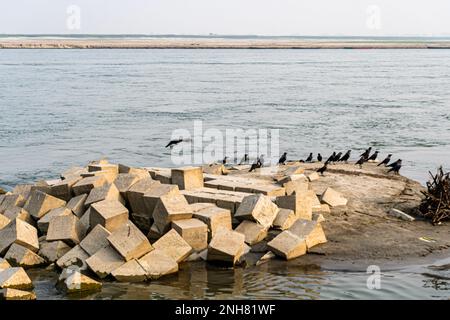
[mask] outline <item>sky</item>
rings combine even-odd
[[[252,0],[0,0],[0,34],[176,34],[265,35],[362,36],[416,36],[450,36],[450,0]]]

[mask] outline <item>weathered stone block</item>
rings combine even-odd
[[[22,290],[28,290],[33,289],[33,285],[31,280],[25,271],[22,267],[14,267],[0,271],[0,289],[6,289],[6,288]]]
[[[8,194],[4,195],[3,200],[0,205],[0,214],[3,214],[9,209],[16,206],[19,207],[23,207],[25,203],[25,199],[22,195],[18,194]]]
[[[87,169],[83,167],[74,167],[67,169],[67,170],[60,174],[61,179],[64,180],[76,177],[79,177],[82,173],[86,173],[87,171]]]
[[[213,203],[205,203],[199,202],[197,203],[193,203],[189,205],[193,213],[195,213],[204,209],[212,207],[216,207],[217,206]]]
[[[56,262],[57,261],[71,250],[71,249],[67,244],[62,241],[51,241],[53,242],[42,241],[41,243],[40,241],[40,246],[39,255],[44,258],[47,262],[52,263]]]
[[[0,257],[0,271],[4,270],[5,269],[10,268],[11,266],[8,262],[8,261],[3,258]]]
[[[0,289],[0,300],[19,300],[23,301],[28,300],[36,300],[36,296],[34,292],[20,290],[8,288],[4,289]]]
[[[99,202],[95,203],[91,206],[90,215],[90,227],[92,228],[99,224],[101,225],[109,231],[112,232],[116,230],[121,227],[124,223],[128,222],[128,209],[122,205],[119,201],[115,200],[106,200]]]
[[[62,216],[72,215],[72,211],[69,209],[65,207],[61,207],[59,208],[53,209],[50,211],[40,219],[38,220],[37,225],[39,230],[43,233],[47,233],[48,229],[50,223],[55,217]]]
[[[309,193],[305,192],[306,193],[295,193],[291,195],[277,197],[276,200],[277,205],[281,208],[290,209],[294,211],[298,218],[302,218],[304,219],[311,220],[312,216],[312,200]]]
[[[290,260],[300,256],[306,254],[307,248],[305,239],[300,238],[292,233],[288,230],[282,232],[271,241],[267,244],[269,249],[277,255],[287,260]]]
[[[251,221],[245,220],[246,221],[242,221],[239,225],[235,230],[235,231],[240,233],[244,235],[245,237],[245,242],[250,245],[256,244],[257,243],[265,239],[267,235],[268,229],[263,226],[257,223]]]
[[[223,228],[219,228],[214,236],[211,241],[208,247],[207,260],[210,261],[230,265],[234,265],[239,259],[244,252],[245,242],[245,236],[241,233]]]
[[[289,228],[298,218],[293,210],[290,209],[280,208],[277,215],[276,219],[275,219],[273,224],[274,228],[282,230],[285,230]]]
[[[152,179],[150,177],[148,178],[142,179],[136,183],[131,187],[127,193],[128,200],[133,212],[140,213],[147,213],[147,209],[144,200],[144,195],[160,185],[160,182]]]
[[[7,226],[0,230],[0,255],[3,255],[14,242],[25,247],[29,249],[34,252],[37,252],[39,249],[39,243],[37,233],[37,229],[25,222],[19,219],[15,219],[10,222]]]
[[[85,251],[91,256],[93,255],[101,249],[109,245],[108,238],[111,234],[109,231],[99,224],[97,224],[90,232],[80,243],[81,248]]]
[[[214,163],[212,164],[203,165],[202,168],[203,173],[217,175],[222,175],[226,173],[225,165],[221,164]]]
[[[182,168],[172,169],[171,171],[172,183],[178,185],[180,190],[190,190],[198,188],[203,188],[204,184],[202,167],[184,167]]]
[[[10,220],[19,219],[24,221],[33,226],[36,226],[36,223],[32,216],[24,209],[20,207],[15,206],[5,211],[4,216],[8,218]]]
[[[196,251],[200,251],[208,247],[208,229],[207,225],[198,219],[193,218],[191,219],[186,219],[174,221],[172,223],[172,228],[176,230],[189,245]]]
[[[132,186],[140,180],[143,178],[136,175],[127,173],[120,173],[114,181],[114,183],[121,195],[124,199],[127,199],[127,193]]]
[[[318,213],[327,214],[331,213],[331,211],[329,205],[325,204],[321,204],[320,207],[313,207],[313,213]]]
[[[294,193],[298,193],[297,194],[301,193],[308,192],[310,185],[309,187],[309,182],[303,181],[302,179],[298,179],[296,180],[290,181],[283,184],[284,189],[285,187],[286,195],[290,195]]]
[[[196,211],[193,216],[198,219],[205,223],[208,227],[208,241],[212,239],[215,234],[217,229],[221,227],[230,230],[232,229],[232,221],[231,214],[230,210],[221,208],[214,206],[203,206],[204,208]],[[193,205],[190,205],[192,209]]]
[[[154,222],[151,226],[149,231],[147,235],[147,238],[151,240],[156,240],[160,238],[164,233],[160,232],[157,227],[155,223]]]
[[[306,245],[308,250],[314,246],[320,244],[327,242],[326,238],[320,223],[316,221],[311,221],[300,219],[294,223],[289,229],[290,232],[302,239],[306,240]]]
[[[347,205],[348,199],[344,198],[342,194],[329,187],[324,191],[324,192],[321,197],[321,201],[333,207],[339,206],[343,206]]]
[[[101,291],[102,283],[96,281],[85,275],[81,273],[77,270],[72,268],[67,268],[69,269],[64,269],[60,276],[58,280],[57,288],[64,292],[68,294],[72,293]]]
[[[122,266],[125,262],[121,255],[110,246],[106,247],[98,251],[92,256],[86,260],[86,262],[90,269],[97,274],[97,276],[103,279],[109,275],[112,271]]]
[[[309,174],[308,173],[307,177],[310,182],[315,181],[320,179],[320,177],[318,173],[317,172],[313,172]]]
[[[124,282],[142,282],[147,279],[146,272],[138,262],[138,261],[134,259],[127,262],[121,266],[111,272],[111,274],[117,281]]]
[[[72,197],[72,188],[77,182],[81,180],[81,177],[71,177],[68,179],[66,179],[59,182],[51,186],[51,194],[56,197],[65,201],[69,201]]]
[[[82,194],[72,198],[67,204],[66,207],[72,211],[76,216],[80,218],[84,214],[86,206],[85,203],[88,196],[87,194]]]
[[[257,222],[268,229],[272,224],[278,212],[278,207],[271,201],[270,197],[263,195],[259,194],[257,195],[251,195],[244,198],[241,204],[238,208],[236,213],[234,217],[239,220],[253,220]]]
[[[71,213],[69,215],[65,215],[57,216],[50,220],[47,233],[46,240],[49,241],[56,241],[60,240],[65,242],[70,245],[78,245],[84,236],[82,227],[77,217]]]
[[[12,265],[21,267],[26,268],[37,267],[45,264],[45,260],[35,253],[28,249],[15,243],[13,243],[5,255],[5,259]]]
[[[313,213],[312,220],[320,223],[325,221],[325,220],[324,216],[320,213]]]
[[[57,198],[50,195],[37,190],[36,190],[31,193],[30,197],[26,203],[24,207],[25,210],[36,219],[40,219],[51,210],[54,209],[65,206],[66,201]]]
[[[178,272],[178,264],[175,259],[174,259],[160,250],[156,249],[150,252],[137,261],[146,272],[146,277],[149,279],[155,280],[163,276]]]
[[[175,195],[179,196],[181,195],[179,191],[179,189],[177,185],[164,184],[159,184],[145,193],[143,198],[146,208],[146,212],[150,213],[152,215],[153,212],[157,204],[159,199],[163,196],[170,196]]]
[[[1,214],[0,215],[0,230],[2,229],[10,223],[12,221],[9,218]]]
[[[72,188],[73,192],[76,196],[83,194],[89,194],[91,190],[97,187],[99,187],[106,183],[106,178],[102,175],[98,175],[100,176],[96,176],[86,177],[77,182]]]
[[[15,194],[20,194],[25,200],[28,199],[31,193],[32,184],[24,184],[20,185],[16,185],[13,190],[12,193]]]
[[[188,219],[192,217],[192,211],[188,203],[183,195],[164,195],[166,196],[161,196],[153,212],[153,218],[156,226],[159,232],[162,233],[166,232],[170,227],[170,222],[183,219]]]
[[[76,266],[81,269],[85,270],[87,266],[86,261],[89,257],[89,255],[78,245],[74,247],[59,259],[58,259],[56,263],[58,267],[62,268],[67,268],[73,265]]]
[[[123,224],[120,228],[116,230],[107,238],[112,247],[118,251],[126,261],[134,259],[138,259],[153,249],[150,243],[144,234],[131,222],[126,222],[128,223]]]
[[[166,254],[171,257],[178,263],[182,262],[184,260],[189,256],[192,251],[192,247],[182,238],[178,232],[172,229],[168,232],[157,241],[153,243],[153,248],[160,250]]]
[[[119,191],[115,185],[116,184],[111,184],[107,183],[100,187],[93,188],[90,192],[85,202],[85,206],[88,206],[94,203],[99,202],[105,200],[116,200],[122,203],[123,204],[125,204],[125,202],[119,192]]]

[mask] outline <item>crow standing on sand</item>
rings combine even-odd
[[[334,157],[333,162],[339,162],[341,158],[342,154],[342,152],[340,152]]]
[[[394,172],[395,174],[399,174],[399,172],[402,166],[402,160],[400,159],[391,165],[391,169],[387,171],[389,172],[387,173]]]
[[[223,163],[225,165],[227,162],[228,157],[226,156],[225,156],[222,161],[222,165]]]
[[[179,139],[175,139],[170,141],[165,147],[166,148],[171,147],[169,148],[173,148],[173,146],[178,144],[182,142],[183,140],[181,136]]]
[[[347,163],[349,159],[351,154],[351,150],[349,150],[344,154],[345,155],[341,157],[339,161]]]
[[[261,155],[261,157],[260,157],[255,160],[255,161],[252,165],[249,171],[250,172],[251,172],[257,169],[262,167],[263,163],[264,162],[262,162],[261,163],[261,158],[263,159],[263,155]],[[263,161],[265,160],[262,160]]]
[[[388,156],[381,162],[376,166],[380,166],[382,165],[387,166],[388,164],[391,160],[392,154],[388,154]]]
[[[362,166],[366,160],[362,155],[361,157],[355,164],[355,165],[359,165],[360,168],[362,168]]]
[[[312,162],[313,157],[313,153],[310,153],[306,160],[304,161],[307,162]]]
[[[324,173],[327,169],[327,163],[325,163],[324,166],[318,169],[317,168],[317,172],[321,174],[322,175],[324,175]]]
[[[323,158],[321,154],[319,152],[317,158],[318,162],[322,162]]]
[[[334,153],[327,159],[325,163],[328,164],[332,162],[333,162],[333,161],[336,156],[336,152],[332,152]]]
[[[380,151],[375,151],[375,153],[371,156],[370,156],[368,160],[375,161],[377,159],[379,152]]]
[[[278,164],[286,165],[285,164],[285,163],[287,159],[287,154],[285,151],[282,156],[280,158],[278,162]]]
[[[398,159],[398,160],[390,164],[386,165],[386,167],[390,167],[392,168],[398,165],[399,162],[401,165],[402,160],[400,159]]]
[[[367,160],[369,158],[371,150],[372,150],[372,147],[369,147],[365,152],[360,155],[360,157],[362,157]]]
[[[248,154],[245,154],[244,156],[239,163],[239,165],[246,163],[248,163],[249,159]]]

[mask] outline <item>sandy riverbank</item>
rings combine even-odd
[[[450,49],[450,41],[350,41],[320,41],[285,39],[191,39],[184,38],[163,39],[157,39],[47,39],[6,39],[0,40],[0,48],[5,49],[16,49],[20,48],[25,49],[96,49],[167,49],[171,48],[182,49]]]

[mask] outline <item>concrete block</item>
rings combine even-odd
[[[109,231],[112,232],[118,229],[124,224],[128,222],[128,209],[122,205],[119,201],[115,200],[105,200],[100,202],[95,203],[91,206],[90,215],[90,227],[92,228],[99,224],[101,225]]]
[[[86,173],[87,171],[87,169],[83,167],[74,167],[67,169],[67,170],[60,174],[61,179],[64,180],[72,178],[81,176],[82,173]]]
[[[163,252],[167,255],[171,257],[178,263],[183,261],[190,255],[193,250],[189,243],[184,240],[178,232],[172,229],[164,235],[155,242],[153,243],[153,247]]]
[[[138,262],[138,261],[134,259],[127,262],[121,266],[111,272],[111,274],[117,281],[124,282],[128,282],[132,283],[145,281],[147,279],[146,272]]]
[[[15,206],[5,211],[4,216],[10,220],[19,219],[26,222],[32,226],[36,226],[36,223],[32,216],[24,209],[20,207]]]
[[[160,184],[152,188],[147,192],[145,193],[143,198],[145,206],[146,206],[146,212],[150,213],[152,215],[153,212],[157,204],[159,199],[163,196],[170,196],[175,195],[179,196],[181,195],[179,191],[179,189],[177,185],[164,184]],[[152,216],[149,217],[152,218]]]
[[[306,239],[300,238],[292,233],[288,229],[282,232],[267,244],[268,248],[274,253],[279,256],[287,260],[291,260],[300,256],[306,254],[307,250]]]
[[[214,236],[211,241],[208,247],[207,260],[213,262],[229,265],[234,265],[244,253],[245,241],[245,236],[241,233],[223,228],[219,228]]]
[[[116,184],[111,184],[107,183],[102,186],[94,188],[91,190],[85,202],[85,206],[88,206],[94,203],[99,202],[105,200],[116,200],[122,203],[123,204],[125,204],[125,202],[119,192],[119,191],[115,185]]]
[[[119,253],[110,246],[106,247],[98,251],[92,256],[87,259],[86,262],[89,268],[95,273],[96,273],[98,277],[102,279],[108,276],[114,270],[118,268],[123,265],[125,261]]]
[[[255,222],[244,220],[246,221],[242,221],[239,225],[235,230],[235,231],[240,233],[244,235],[245,237],[245,241],[247,244],[252,245],[257,243],[265,239],[267,235],[268,231],[269,230],[265,227]]]
[[[192,217],[192,211],[188,203],[183,195],[166,195],[160,197],[155,208],[153,212],[153,218],[156,226],[159,232],[162,233],[166,232],[170,227],[170,222],[183,219],[188,219]]]
[[[99,224],[97,224],[84,238],[80,243],[80,247],[85,251],[91,256],[93,255],[101,249],[109,245],[108,238],[111,234],[109,231]]]
[[[278,207],[271,201],[270,197],[263,195],[260,194],[256,195],[251,195],[244,198],[242,202],[238,208],[236,213],[234,217],[239,220],[253,220],[257,222],[266,228],[270,227],[275,219],[278,212]]]
[[[71,213],[69,215],[65,215],[57,216],[50,220],[47,233],[46,240],[49,241],[56,241],[60,240],[65,242],[69,245],[73,246],[79,244],[84,237],[83,230],[78,218]]]
[[[149,231],[151,227],[152,223],[151,222],[151,218],[146,214],[136,213],[132,213],[130,214],[131,218],[130,220],[144,233],[147,234]]]
[[[11,265],[25,268],[29,268],[41,266],[45,264],[45,260],[35,253],[27,248],[15,243],[10,247],[5,256],[5,258]]]
[[[86,177],[77,182],[72,188],[74,195],[77,196],[83,194],[89,194],[92,189],[99,187],[105,184],[106,180],[105,176],[101,175],[96,176]]]
[[[138,259],[153,249],[150,243],[144,234],[131,222],[127,222],[118,229],[111,233],[111,234],[107,239],[112,247],[127,261],[134,259]]]
[[[82,179],[80,176],[76,176],[78,177],[71,177],[67,179],[61,181],[51,186],[50,193],[54,196],[65,201],[69,201],[72,197],[72,188],[76,183]]]
[[[102,283],[96,281],[85,275],[81,273],[77,270],[72,268],[67,268],[69,269],[64,269],[59,278],[57,284],[57,288],[67,294],[79,293],[84,292],[92,292],[101,291],[102,287]]]
[[[0,215],[0,230],[2,229],[10,223],[12,221],[9,218],[1,214]]]
[[[347,205],[348,200],[340,193],[329,187],[324,191],[324,192],[321,197],[321,201],[333,207],[339,206],[343,206]]]
[[[67,268],[73,265],[81,269],[86,269],[87,265],[86,266],[86,261],[89,257],[89,255],[78,245],[74,247],[64,255],[56,261],[57,266],[61,268],[62,269]]]
[[[8,261],[3,258],[0,257],[0,271],[4,270],[5,269],[10,268],[11,266],[8,262]]]
[[[131,208],[132,212],[141,213],[147,213],[147,209],[144,200],[144,195],[160,185],[160,182],[152,179],[150,177],[148,178],[142,179],[133,185],[131,187],[127,193],[127,198]]]
[[[36,296],[34,292],[20,290],[8,288],[4,289],[0,289],[0,300],[10,300],[8,301],[19,300],[23,301],[28,300],[36,300]]]
[[[172,274],[178,272],[178,263],[174,259],[160,250],[156,249],[150,252],[140,259],[139,258],[138,262],[145,271],[147,279],[155,280],[165,275]]]
[[[38,229],[43,233],[47,233],[50,222],[56,217],[61,216],[73,215],[71,210],[65,207],[61,207],[59,208],[53,209],[51,210],[40,219],[38,220],[37,225]]]
[[[26,201],[29,197],[31,193],[32,184],[23,184],[19,185],[16,185],[12,191],[12,194],[20,194],[25,200]]]
[[[285,230],[289,228],[298,218],[294,211],[290,209],[288,209],[281,208],[278,212],[276,219],[275,219],[273,224],[274,228],[281,230]]]
[[[318,173],[317,172],[313,172],[309,174],[308,173],[307,177],[310,182],[312,182],[320,179],[320,177]]]
[[[303,193],[308,192],[310,185],[309,187],[309,182],[306,182],[300,179],[298,179],[296,180],[287,182],[283,184],[283,188],[284,187],[286,191],[286,195],[291,195],[294,193]]]
[[[211,164],[203,165],[202,168],[203,173],[215,175],[222,175],[226,173],[226,170],[224,165],[222,164],[215,163]]]
[[[127,199],[127,193],[132,186],[140,180],[143,178],[136,175],[127,173],[120,173],[114,181],[114,183],[121,195],[124,199]]]
[[[29,290],[33,289],[33,285],[31,280],[25,271],[22,267],[14,267],[0,271],[0,289],[12,289],[25,290]]]
[[[39,255],[44,258],[47,262],[52,263],[56,262],[57,261],[70,251],[72,249],[67,244],[62,241],[51,241],[53,242],[42,241],[41,243],[40,241],[40,246]]]
[[[88,196],[87,194],[82,194],[75,197],[74,197],[67,203],[66,207],[72,211],[77,217],[81,218],[82,216],[85,212],[86,207],[85,203]]]
[[[203,206],[203,209],[198,210],[194,213],[193,217],[200,220],[205,223],[208,227],[208,241],[210,241],[215,234],[217,229],[221,227],[230,230],[232,229],[232,221],[231,214],[230,210],[221,208],[215,206],[208,205],[210,206]],[[201,208],[201,202],[196,206]],[[190,205],[192,209],[193,205]]]
[[[0,255],[5,254],[9,247],[14,243],[21,245],[29,249],[34,252],[37,252],[39,249],[39,243],[37,233],[37,229],[25,222],[19,219],[15,219],[10,222],[7,226],[0,230]]]
[[[194,214],[197,212],[210,207],[215,207],[217,206],[213,203],[203,203],[199,202],[197,203],[193,203],[189,205],[191,209]]]
[[[23,207],[25,203],[25,198],[19,194],[5,194],[3,198],[3,200],[0,205],[0,214],[3,214],[9,209],[16,206],[19,207]]]
[[[54,209],[65,206],[67,201],[62,200],[37,190],[32,192],[24,207],[25,210],[36,219],[40,219],[51,210]]]
[[[171,171],[172,183],[178,185],[180,190],[190,190],[198,188],[203,188],[204,184],[202,167],[184,167],[180,168],[172,169]]]
[[[312,220],[313,221],[315,221],[319,223],[324,222],[325,220],[324,216],[320,213],[314,213],[313,211]]]
[[[172,228],[177,231],[186,242],[196,251],[200,251],[208,247],[208,228],[206,224],[199,220],[194,218],[189,219],[177,220],[172,222]]]
[[[147,235],[147,238],[153,241],[154,240],[158,240],[164,233],[159,231],[155,223],[154,222],[151,226]]]
[[[304,218],[302,219],[312,220],[312,199],[309,192],[304,193],[295,193],[291,195],[283,196],[276,198],[276,202],[279,208],[290,209],[294,211],[298,218]]]
[[[293,234],[306,241],[306,245],[308,250],[314,246],[320,244],[327,242],[325,235],[320,223],[316,221],[310,221],[302,219],[297,220],[288,230]]]

